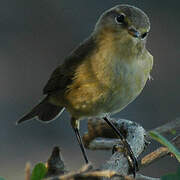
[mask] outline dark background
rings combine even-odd
[[[136,1],[121,1],[93,0],[89,1],[79,0],[5,0],[1,0],[0,3],[0,105],[0,140],[1,144],[0,149],[0,175],[9,180],[19,180],[23,179],[24,173],[24,168],[27,161],[31,161],[32,165],[40,161],[46,161],[51,151],[53,146],[58,145],[62,148],[62,153],[67,165],[71,169],[78,169],[84,162],[81,153],[69,123],[69,116],[66,112],[57,120],[49,124],[42,124],[36,121],[32,121],[15,127],[15,121],[31,108],[42,96],[42,89],[53,70],[75,46],[90,34],[99,15],[105,10],[115,5],[122,3],[128,3],[136,6],[142,9],[149,15],[151,22],[151,31],[147,45],[149,50],[154,55],[154,67],[152,73],[153,81],[148,82],[141,95],[131,104],[115,116],[136,121],[141,124],[144,128],[149,129],[153,128],[174,119],[180,115],[180,79],[180,53],[179,49],[180,31],[180,0],[169,1],[159,0],[144,1],[140,0]],[[158,176],[175,171],[178,165],[175,159],[166,158],[144,169],[143,173],[147,175]],[[88,151],[89,159],[97,166],[109,158],[111,152]],[[83,120],[81,132],[84,132],[86,128],[86,121]],[[153,148],[157,148],[157,143]]]

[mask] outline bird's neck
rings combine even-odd
[[[125,31],[119,34],[109,31],[105,30],[107,31],[98,32],[98,34],[94,33],[94,39],[95,39],[98,50],[99,51],[104,54],[110,54],[116,56],[120,56],[122,60],[130,61],[133,60],[132,56],[136,56],[136,57],[143,53],[143,52],[145,49],[145,41],[141,41],[140,39],[135,38],[130,35]]]

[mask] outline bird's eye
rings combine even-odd
[[[142,34],[141,37],[143,39],[149,34],[146,32]]]
[[[119,24],[123,24],[125,19],[125,16],[122,14],[115,17],[115,19],[116,23]]]

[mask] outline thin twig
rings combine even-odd
[[[164,157],[171,154],[170,153],[170,152],[168,148],[166,147],[161,147],[152,152],[147,155],[141,159],[140,164],[139,163],[140,169],[141,169],[148,166],[153,163]],[[180,135],[178,136],[177,136],[171,140],[172,144],[173,144],[178,148],[180,148]]]

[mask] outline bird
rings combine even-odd
[[[80,128],[80,120],[87,118],[92,118],[96,117],[103,118],[118,136],[121,140],[127,152],[127,158],[130,165],[131,171],[135,176],[138,166],[137,160],[132,151],[130,146],[125,138],[108,118],[110,116],[121,111],[141,93],[150,75],[153,65],[153,57],[146,48],[146,43],[150,28],[150,21],[145,12],[134,6],[126,4],[120,4],[107,10],[101,14],[88,38],[87,38],[75,48],[53,72],[43,90],[44,97],[32,110],[17,121],[17,124],[36,118],[42,122],[50,122],[60,116],[65,109],[70,113],[71,117],[70,121],[86,163],[89,162],[81,137],[79,130]]]

